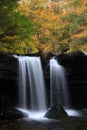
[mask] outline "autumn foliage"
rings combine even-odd
[[[55,54],[63,53],[79,49],[79,50],[86,51],[87,51],[87,0],[61,0],[51,0],[53,1],[45,0],[20,0],[22,1],[18,2],[18,6],[16,10],[17,13],[18,11],[21,17],[25,16],[22,23],[20,22],[22,19],[18,19],[17,23],[17,26],[19,30],[21,29],[19,28],[23,29],[23,33],[20,34],[15,36],[14,39],[16,38],[16,44],[14,44],[15,50],[13,51],[20,53],[32,53],[37,52],[40,50],[44,52],[45,53],[52,52]],[[22,36],[23,37],[19,40],[20,35]],[[19,27],[18,25],[20,25],[18,23],[21,23],[21,26]],[[28,30],[30,29],[31,31]],[[23,35],[26,34],[28,35]]]

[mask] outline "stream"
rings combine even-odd
[[[0,122],[0,130],[87,130],[87,111],[83,111],[83,113],[81,110],[81,114],[83,115],[79,116],[77,115],[75,116],[71,116],[57,120],[44,118],[42,119],[35,119],[25,118],[14,120],[4,121]],[[74,111],[72,112],[75,114],[77,114]],[[70,110],[69,113],[70,115]]]

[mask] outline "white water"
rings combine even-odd
[[[40,57],[35,57],[21,56],[17,56],[19,63],[19,107],[21,111],[25,112],[30,116],[28,117],[33,116],[34,118],[34,115],[30,113],[36,113],[34,114],[39,116],[37,116],[38,118],[43,116],[43,115],[46,111],[47,107],[46,106],[46,98],[45,85],[43,75],[41,64]],[[27,105],[28,107],[30,104],[30,109],[28,109]],[[29,101],[27,100],[30,99]]]
[[[50,58],[50,102],[51,106],[55,105],[57,103],[63,105],[61,106],[69,107],[69,99],[67,87],[66,81],[64,73],[64,68],[60,65],[58,63],[56,59],[52,58],[51,60]]]
[[[66,113],[67,111],[68,116],[72,116],[76,117],[74,116],[79,117],[77,116],[81,117],[82,115],[82,113],[80,111],[72,109],[65,109]]]
[[[27,109],[17,108],[18,110],[23,112],[23,113],[27,114],[28,117],[26,118],[29,119],[27,118],[37,120],[42,120],[46,119],[44,116],[46,112],[47,111],[31,111]]]

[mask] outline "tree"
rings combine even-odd
[[[39,50],[42,50],[43,52],[47,52],[51,51],[56,54],[60,53],[64,53],[68,51],[75,50],[73,49],[79,48],[83,50],[84,48],[87,49],[86,45],[87,41],[87,25],[87,1],[85,0],[84,1],[80,0],[62,0],[64,1],[58,0],[51,0],[53,1],[45,0],[21,0],[18,4],[18,8],[17,5],[17,1],[14,2],[13,6],[12,7],[10,3],[9,7],[6,1],[5,2],[4,5],[2,1],[1,8],[2,9],[0,13],[2,17],[0,23],[0,25],[4,24],[3,25],[0,29],[0,46],[5,49],[19,53],[30,53],[35,52]],[[7,0],[8,2],[12,3],[10,0]],[[74,47],[77,46],[76,48]]]
[[[1,9],[0,14],[0,50],[3,51],[15,52],[16,54],[16,52],[21,53],[28,53],[27,50],[29,50],[28,47],[30,48],[30,47],[27,43],[27,42],[31,41],[30,37],[34,31],[35,30],[34,23],[33,21],[29,19],[30,18],[21,13],[18,9],[18,2],[17,0],[11,1],[13,0],[6,0],[2,1],[2,0],[0,2],[0,11]]]

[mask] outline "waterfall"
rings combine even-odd
[[[29,110],[32,112],[39,112],[46,111],[47,107],[46,106],[46,95],[45,86],[43,74],[42,69],[40,58],[41,57],[37,57],[21,56],[15,56],[18,58],[19,68],[19,108],[24,109],[26,111],[28,110],[28,106],[30,106]]]
[[[43,74],[40,57],[21,56],[16,56],[17,59],[18,57],[19,73],[19,107],[22,111],[27,113],[29,117],[30,119],[30,117],[35,119],[36,118],[42,118],[44,115],[47,109],[46,99],[47,101],[47,99],[44,80]],[[58,62],[55,58],[51,58],[53,59],[50,59],[50,102],[51,106],[55,105],[57,103],[62,105],[63,106],[68,107],[69,105],[69,99],[67,87],[66,81],[64,73],[64,69],[61,65],[60,66]]]
[[[36,110],[36,109],[40,111],[46,110],[46,100],[45,87],[43,75],[41,64],[40,59],[39,57],[27,57],[26,63],[28,72],[28,77],[30,85],[30,90],[31,104],[31,110]]]
[[[68,107],[69,105],[69,99],[67,87],[66,80],[64,73],[64,68],[60,65],[59,64],[56,59],[52,58],[51,60],[50,58],[50,105],[52,106],[56,104],[57,103],[62,105],[63,106]]]

